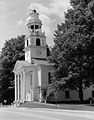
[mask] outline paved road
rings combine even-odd
[[[0,120],[94,120],[94,112],[91,112],[83,111],[84,112],[78,111],[62,110],[51,109],[39,108],[28,109],[24,108],[8,107],[0,107]]]

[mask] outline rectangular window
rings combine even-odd
[[[52,73],[48,72],[48,83],[51,83],[51,74]]]
[[[70,97],[69,90],[65,90],[65,99],[69,99]]]
[[[32,87],[32,75],[30,75],[30,84]]]
[[[94,91],[92,91],[92,97],[94,97]]]

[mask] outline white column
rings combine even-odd
[[[42,102],[42,92],[41,94],[42,91],[40,89],[40,100],[38,101]]]
[[[39,69],[38,74],[39,86],[42,86],[41,79],[41,69],[40,71]],[[39,98],[40,96],[39,100],[41,103],[42,99],[42,95],[41,91],[42,93],[41,89],[40,91]]]
[[[16,75],[15,73],[15,103],[17,100],[17,88],[16,85],[17,87],[17,82]]]
[[[18,102],[19,100],[19,73],[18,75]]]
[[[26,83],[25,76],[25,72],[23,72],[23,100],[26,101]]]
[[[40,87],[42,83],[41,82],[41,69],[40,71],[39,69],[38,74],[39,85]]]
[[[23,77],[21,72],[21,100],[23,103]]]

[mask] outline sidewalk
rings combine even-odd
[[[37,112],[41,114],[44,114],[42,113],[50,115],[49,114],[55,115],[53,114],[60,116],[64,116],[62,115],[68,116],[72,117],[71,116],[75,117],[79,117],[87,119],[89,118],[93,120],[94,118],[94,111],[89,111],[75,110],[71,110],[57,109],[41,108],[31,108],[33,109],[28,108],[16,107],[10,109],[12,110],[16,110],[20,112],[21,112],[21,111],[30,113],[33,112]]]

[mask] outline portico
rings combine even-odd
[[[36,65],[32,65],[29,63],[25,61],[17,61],[17,62],[14,69],[15,77],[15,101],[18,102],[30,101],[37,100],[41,102],[42,100],[43,102],[43,99],[41,91],[40,92],[39,94],[37,87],[49,84],[48,75],[49,70],[52,70],[53,67],[51,66],[42,64],[40,65],[36,63]]]

